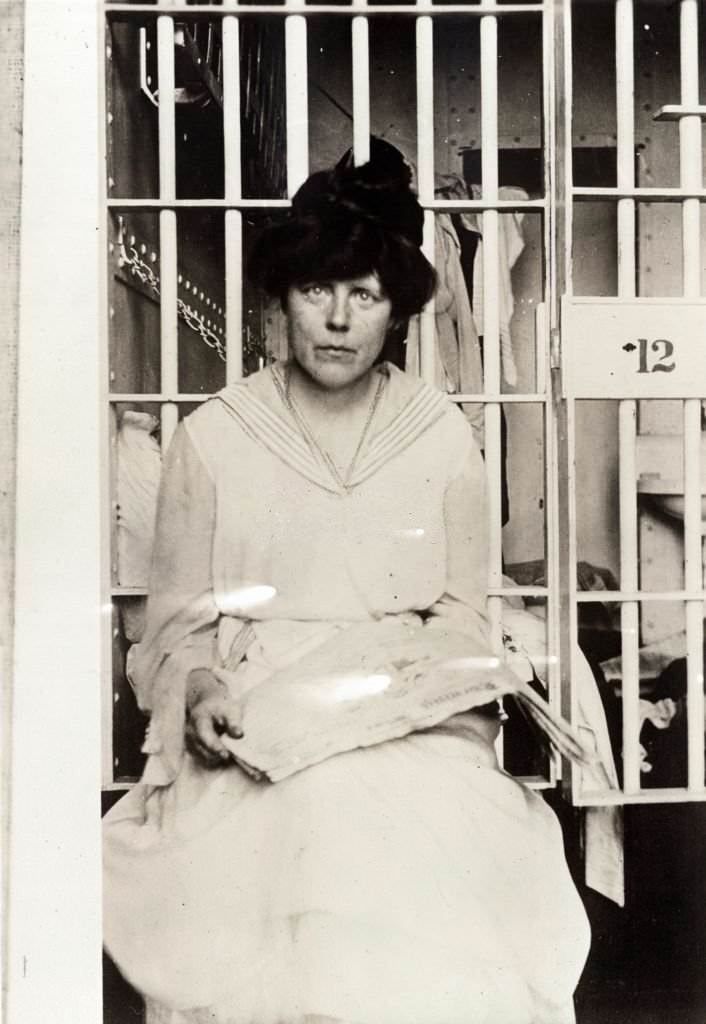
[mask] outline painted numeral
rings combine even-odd
[[[648,339],[638,338],[638,344],[639,348],[637,373],[652,373],[659,372],[668,373],[674,371],[676,367],[675,361],[669,361],[674,353],[674,344],[666,339],[657,339],[649,343]],[[648,354],[654,353],[654,358],[650,360]]]

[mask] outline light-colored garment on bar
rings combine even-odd
[[[499,255],[498,278],[499,334],[502,375],[506,383],[514,387],[517,383],[517,372],[511,332],[511,321],[514,310],[514,300],[511,271],[524,248],[522,225],[525,214],[521,212],[501,213],[498,219],[498,245]],[[482,234],[482,216],[477,218],[477,229],[481,237],[476,251],[473,268],[473,316],[478,334],[484,338],[484,345],[489,341],[485,338],[484,307],[484,256]],[[521,202],[529,198],[525,190],[515,187],[501,187],[498,191],[498,199]],[[480,198],[480,192],[477,186],[472,186],[471,192],[472,198]]]
[[[469,298],[460,260],[460,243],[450,215],[440,214],[435,217],[435,264],[438,276],[438,284],[434,299],[435,342],[434,355],[434,382],[437,387],[449,393],[480,394],[483,390],[482,365],[479,340],[471,310]],[[420,315],[410,319],[407,336],[405,370],[419,376],[421,360],[421,334]],[[472,428],[479,447],[484,448],[484,423],[483,406],[479,403],[464,403],[461,407]]]

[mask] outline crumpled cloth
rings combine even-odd
[[[474,321],[460,259],[460,244],[450,216],[446,214],[438,214],[435,219],[435,263],[438,279],[434,301],[435,347],[434,385],[449,393],[481,394],[483,390],[483,372],[479,338]],[[420,376],[421,348],[421,326],[420,315],[410,318],[407,333],[405,371]],[[479,447],[484,448],[484,412],[482,403],[462,403],[461,408],[470,424]]]
[[[117,437],[117,490],[116,513],[118,581],[122,586],[141,587],[147,586],[154,535],[158,491],[161,472],[161,456],[160,447],[154,435],[159,422],[155,416],[142,412],[128,410],[121,415]]]

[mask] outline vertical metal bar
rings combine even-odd
[[[353,152],[356,165],[365,164],[370,158],[370,102],[369,43],[368,20],[363,16],[357,16],[352,19],[352,80],[353,102]],[[365,7],[365,0],[355,0],[354,6]]]
[[[498,194],[498,105],[497,82],[497,17],[485,14],[480,20],[481,68],[481,102],[482,192],[484,201],[494,202]],[[497,210],[485,209],[482,214],[484,391],[498,394],[501,389],[499,297],[499,216]],[[498,402],[490,402],[485,406],[485,449],[489,499],[489,587],[499,587],[502,582],[501,466],[500,458],[501,438],[501,408]],[[495,605],[494,600],[491,604],[491,628],[498,629],[492,613]]]
[[[701,591],[703,578],[701,516],[701,405],[698,399],[684,401],[684,533],[685,587],[687,591]],[[698,598],[686,600],[687,670],[688,773],[688,785],[691,790],[703,790],[705,765],[704,738],[703,619],[703,600]]]
[[[243,354],[242,333],[243,329],[242,262],[242,216],[239,210],[227,210],[225,216],[225,286],[226,308],[226,380],[229,384],[243,376]]]
[[[560,642],[560,654],[562,665],[562,691],[561,696],[562,710],[572,723],[576,723],[578,710],[577,690],[574,681],[578,679],[579,665],[577,584],[576,487],[576,404],[573,398],[567,400],[555,433],[565,427],[566,458],[564,464],[566,479],[557,479],[557,487],[565,523],[568,519],[569,529],[558,531],[560,599],[565,608],[564,617],[568,613],[568,622],[564,619]],[[575,797],[579,795],[582,773],[567,759],[562,766],[562,778],[566,790]]]
[[[619,447],[620,557],[621,589],[636,591],[638,584],[637,505],[636,482],[636,402],[621,400],[619,408]],[[622,652],[623,758],[625,794],[640,792],[639,729],[639,615],[637,601],[627,601],[622,604],[621,618]]]
[[[435,383],[436,318],[435,313],[435,299],[433,295],[425,306],[420,315],[420,374],[421,378],[431,384]],[[435,216],[433,211],[425,210],[424,215],[422,250],[428,261],[434,266],[436,258],[435,249]]]
[[[545,467],[544,465],[545,521],[544,525],[546,580],[548,589],[547,608],[547,684],[550,705],[558,712],[562,712],[560,641],[559,637],[561,604],[559,597],[560,590],[558,528],[558,485],[556,469],[555,424],[551,403],[546,402],[543,409]],[[561,774],[561,759],[557,756],[553,756],[550,763],[550,782],[554,783]]]
[[[223,97],[225,164],[225,199],[230,202],[237,202],[242,196],[241,136],[240,53],[239,20],[233,16],[223,18],[222,35]],[[240,378],[243,372],[242,332],[243,312],[242,287],[242,213],[232,209],[225,212],[225,282],[226,304],[226,382],[230,383]]]
[[[417,110],[417,185],[421,205],[429,204],[434,199],[434,150],[433,137],[434,115],[433,92],[433,26],[431,17],[425,16],[416,19],[416,88]],[[423,311],[420,318],[420,375],[431,384],[435,379],[435,354],[436,338],[435,307],[433,297]],[[429,262],[435,265],[435,221],[433,212],[427,209],[424,215],[423,251]]]
[[[556,0],[545,15],[551,40],[547,53],[553,60],[548,147],[550,199],[548,240],[549,256],[548,294],[552,343],[558,346],[561,338],[561,300],[563,294],[571,295],[573,290],[572,271],[572,40],[571,3],[567,0]],[[564,715],[575,722],[574,654],[577,642],[576,585],[575,444],[575,412],[573,399],[562,400],[559,360],[553,361],[551,372],[552,440],[553,462],[551,480],[556,502],[553,541],[557,553],[553,569],[549,574],[550,608],[554,608],[554,638],[560,658],[561,709]],[[569,800],[575,797],[580,775],[568,760],[561,764],[562,789]]]
[[[241,147],[240,44],[239,19],[234,16],[225,16],[222,25],[222,70],[224,141],[225,181],[225,199],[233,203],[242,197]]]
[[[497,18],[492,15],[483,15],[480,20],[481,74],[481,166],[483,193],[484,198],[492,201],[496,198],[498,183],[498,147],[497,136],[498,114],[497,51]]]
[[[701,528],[701,403],[697,398],[684,401],[684,532],[685,588],[688,592],[701,590],[703,583],[703,540]],[[704,734],[703,602],[697,599],[686,601],[688,785],[690,790],[703,791],[705,766]],[[688,108],[699,104],[699,47],[698,0],[680,0],[680,59],[681,103]],[[700,295],[701,260],[700,243],[700,200],[685,198],[682,202],[683,290],[685,296],[696,297]],[[687,115],[680,118],[680,185],[685,190],[701,189],[702,169],[701,122],[698,115]]]
[[[176,196],[175,149],[175,80],[174,57],[174,23],[171,16],[164,15],[157,18],[158,74],[159,100],[158,115],[159,149],[159,173],[160,199],[164,201],[173,200]]]
[[[692,108],[699,104],[699,55],[698,0],[680,0],[680,56],[681,104]],[[682,201],[682,235],[684,296],[700,296],[701,257],[700,246],[700,203],[698,198],[687,198]],[[679,123],[680,135],[680,183],[684,190],[699,190],[702,186],[702,164],[701,123],[699,114],[682,116]]]
[[[617,183],[619,188],[633,188],[635,183],[634,162],[634,57],[633,0],[616,0],[615,14],[616,111],[617,123]],[[637,505],[636,484],[636,438],[637,406],[633,400],[621,400],[619,407],[620,568],[622,589],[638,590]],[[622,654],[623,764],[625,793],[636,793],[640,788],[639,732],[639,606],[637,602],[623,602],[621,610]],[[618,202],[618,293],[622,298],[635,296],[635,201],[621,198]]]
[[[483,16],[480,20],[481,62],[481,105],[482,181],[483,199],[491,203],[497,200],[498,192],[498,106],[497,83],[497,19],[493,16]],[[483,340],[485,391],[499,393],[501,386],[499,331],[499,218],[497,210],[483,210]]]
[[[178,389],[178,328],[177,305],[177,228],[176,213],[172,210],[161,210],[160,215],[160,331],[161,389],[163,393],[176,393]],[[157,22],[159,106],[158,115],[160,200],[165,201],[175,200],[176,196],[174,22],[171,16],[160,16]],[[166,402],[161,409],[161,450],[166,451],[175,428],[178,417],[177,406]]]
[[[423,16],[416,19],[416,79],[417,101],[417,167],[418,189],[421,202],[425,204],[433,200],[434,194],[434,101],[433,90],[434,72],[433,49],[433,28],[432,17]]]
[[[161,210],[160,215],[160,346],[161,368],[161,389],[163,393],[171,395],[178,393],[178,323],[177,300],[177,222],[175,210]],[[167,449],[178,420],[178,407],[173,403],[168,402],[163,404],[161,411],[161,437],[163,452]]]
[[[633,188],[635,183],[634,94],[634,73],[633,0],[616,0],[615,17],[616,109],[617,127],[617,188],[628,189]],[[633,296],[635,292],[635,203],[633,199],[618,199],[618,291],[621,296]]]
[[[299,15],[290,15],[285,18],[285,64],[286,86],[287,148],[287,174],[288,193],[291,198],[308,176],[309,159],[308,150],[309,141],[307,73],[307,30],[306,17]]]

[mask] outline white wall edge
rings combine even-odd
[[[102,360],[102,232],[100,226],[99,0],[26,0],[23,182],[18,389],[18,455],[14,704],[11,774],[11,808],[8,993],[7,1024],[99,1024],[101,1019],[100,808],[101,511],[100,466],[102,427],[99,403]]]

